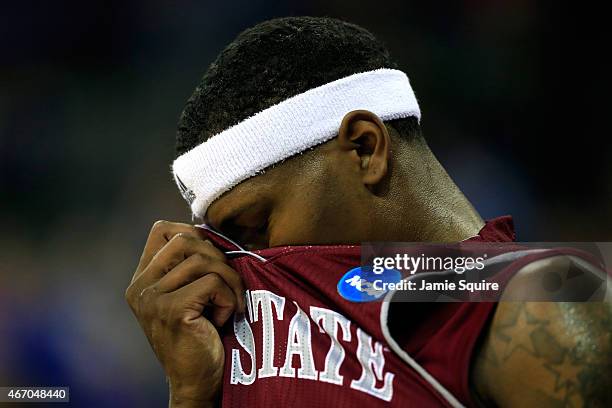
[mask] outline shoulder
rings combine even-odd
[[[471,380],[476,394],[482,401],[505,406],[542,406],[571,405],[612,406],[612,304],[610,300],[611,289],[609,279],[573,257],[564,254],[530,263],[518,272],[507,287],[507,291],[499,304],[474,361]],[[592,299],[588,302],[560,302],[555,300],[573,298]],[[531,295],[543,302],[521,301],[529,290]],[[545,274],[553,274],[546,279]]]
[[[594,259],[588,259],[588,254],[584,253],[581,256],[557,250],[550,251],[551,255],[530,262],[517,271],[506,287],[502,299],[508,301],[523,301],[527,300],[538,301],[569,301],[573,302],[600,301],[605,298],[610,286],[607,274]]]

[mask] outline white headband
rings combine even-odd
[[[420,121],[420,110],[407,76],[402,71],[390,69],[378,69],[352,75],[317,87],[287,99],[252,116],[216,135],[177,158],[172,165],[175,180],[184,198],[188,201],[195,216],[203,217],[211,203],[225,192],[241,182],[259,173],[268,167],[290,157],[331,139],[336,136],[343,118],[348,112],[361,109],[373,112],[384,121],[415,116]]]

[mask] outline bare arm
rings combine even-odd
[[[612,302],[604,301],[584,303],[572,302],[500,302],[490,327],[474,362],[472,373],[473,388],[479,400],[488,405],[504,407],[612,407]],[[550,268],[551,264],[545,262],[517,277],[517,284],[522,279],[530,279],[538,267]]]

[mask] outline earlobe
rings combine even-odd
[[[363,183],[369,187],[378,184],[384,177],[388,170],[388,161],[390,158],[389,147],[390,149],[390,137],[386,127],[380,118],[375,114],[366,110],[358,110],[347,113],[343,119],[338,134],[338,142],[341,148],[349,150],[355,151],[359,157]]]

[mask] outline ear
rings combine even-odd
[[[338,134],[338,142],[340,147],[349,150],[354,150],[360,162],[363,183],[369,186],[373,186],[380,182],[386,174],[388,170],[388,161],[390,158],[390,137],[386,127],[380,118],[375,114],[366,110],[356,110],[348,113],[343,118]]]

